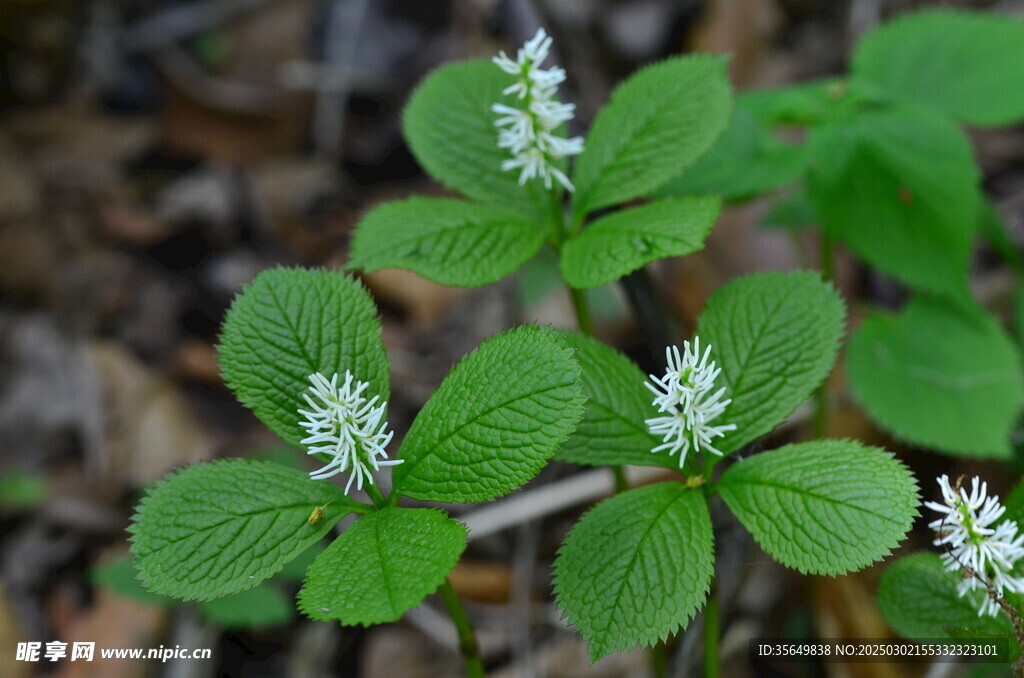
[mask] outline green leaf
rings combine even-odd
[[[303,470],[308,456],[305,451],[294,446],[280,443],[269,447],[255,451],[249,457],[258,461],[266,461],[271,462],[297,470]]]
[[[0,509],[6,509],[23,510],[30,509],[44,502],[50,490],[49,483],[45,477],[34,474],[15,471],[4,474],[0,479]]]
[[[204,618],[224,628],[231,629],[237,628],[255,630],[284,625],[293,619],[295,609],[290,597],[286,595],[278,588],[270,584],[265,584],[235,595],[200,603],[199,608]]]
[[[702,345],[712,345],[712,356],[722,370],[715,385],[727,388],[726,395],[733,400],[716,423],[737,425],[737,430],[727,433],[715,443],[720,451],[731,452],[768,433],[806,401],[831,370],[844,329],[845,307],[837,291],[813,272],[771,273],[752,274],[733,281],[711,296],[697,322]]]
[[[950,631],[965,629],[973,630],[980,634],[993,634],[1012,637],[1013,630],[1006,616],[977,616],[985,594],[980,590],[972,592],[962,598],[957,595],[956,588],[960,578],[956,572],[947,571],[943,566],[939,556],[933,553],[918,553],[899,559],[887,568],[880,579],[877,599],[882,615],[893,630],[906,638],[954,638],[961,634]]]
[[[236,595],[205,602],[199,604],[200,611],[205,618],[227,628],[259,629],[288,622],[294,615],[294,607],[291,600],[268,581],[255,588]],[[122,557],[108,561],[92,570],[92,581],[118,596],[131,599],[144,604],[165,607],[182,605],[173,598],[153,594],[143,588],[136,578],[136,571],[130,558]]]
[[[137,573],[130,556],[125,556],[111,559],[93,568],[90,573],[92,582],[105,588],[117,596],[134,600],[145,604],[169,607],[180,605],[179,601],[169,597],[154,594],[144,589],[136,577]]]
[[[417,416],[397,455],[406,462],[393,469],[394,492],[425,501],[462,502],[486,501],[510,492],[532,478],[575,430],[585,411],[578,365],[555,331],[527,325],[492,337],[458,363]]]
[[[581,368],[581,379],[586,400],[586,413],[577,430],[567,442],[560,447],[555,456],[556,460],[585,465],[652,465],[676,468],[678,464],[674,458],[663,454],[652,454],[651,449],[660,443],[660,439],[649,434],[644,420],[650,416],[651,391],[644,387],[647,377],[633,362],[612,348],[596,340],[575,332],[565,332],[565,343],[575,350],[575,357]]]
[[[307,615],[316,620],[337,620],[346,625],[370,625],[398,620],[406,611],[418,605],[439,587],[464,550],[467,537],[465,527],[437,509],[386,508],[358,520],[318,556],[307,572],[306,581],[298,596],[299,608]]]
[[[1024,258],[1012,238],[1009,227],[993,203],[983,199],[978,224],[978,230],[993,252],[1019,273],[1024,273]]]
[[[922,107],[901,106],[879,109],[844,118],[814,129],[809,142],[808,190],[825,230],[870,264],[910,286],[954,298],[967,299],[966,279],[972,239],[979,212],[979,175],[968,139],[950,119]]]
[[[1013,300],[1013,319],[1014,323],[1013,328],[1016,334],[1016,337],[1021,346],[1024,347],[1024,281],[1018,280]]]
[[[471,198],[534,220],[550,220],[550,198],[540,182],[534,181],[522,186],[518,184],[518,172],[501,170],[502,162],[511,157],[508,150],[497,147],[498,131],[494,124],[498,116],[490,110],[493,104],[502,102],[515,107],[518,101],[514,96],[501,93],[511,82],[511,77],[488,60],[479,59],[444,65],[431,73],[415,91],[404,113],[403,130],[411,150],[426,171],[447,186]]]
[[[988,13],[951,10],[930,10],[902,16],[865,36],[858,45],[853,55],[852,72],[854,79],[881,89],[894,98],[909,99],[926,104],[974,125],[989,126],[1009,124],[1024,118],[1024,54],[1020,47],[1024,42],[1024,23],[1014,18]]]
[[[544,236],[537,224],[504,211],[461,201],[433,198],[414,198],[382,204],[365,216],[355,231],[349,268],[361,268],[368,272],[386,268],[400,268],[410,270],[436,283],[456,286],[473,287],[495,282],[511,274],[535,254],[542,244]]]
[[[868,317],[850,340],[846,369],[854,396],[874,420],[901,439],[949,453],[975,457],[1010,458],[1009,434],[1024,402],[1019,352],[995,319],[979,309],[960,308],[939,300],[918,296],[897,315],[878,313]]]
[[[190,600],[208,600],[248,590],[274,574],[329,532],[335,523],[350,512],[365,510],[364,506],[346,497],[335,484],[310,480],[307,474],[270,463],[239,459],[227,459],[190,466],[169,475],[148,492],[139,505],[129,530],[141,581],[150,592]],[[313,525],[308,522],[312,511],[323,506],[323,517]]]
[[[721,203],[717,197],[689,197],[676,199],[664,199],[641,206],[623,210],[597,220],[586,228],[581,234],[565,243],[560,264],[563,277],[572,286],[579,289],[589,289],[614,281],[652,261],[674,256],[682,256],[702,249],[705,239],[720,211]]]
[[[323,544],[317,543],[312,546],[285,565],[277,577],[283,580],[295,582],[300,582],[304,579],[306,571],[315,559],[323,550]]]
[[[731,90],[726,72],[727,59],[717,56],[700,55],[668,59],[640,70],[616,89],[609,104],[599,112],[586,139],[586,149],[578,158],[573,176],[575,188],[574,209],[578,218],[594,210],[645,195],[679,175],[708,151],[728,124],[731,112]]]
[[[1009,494],[1003,504],[1006,509],[1004,516],[1004,520],[1012,520],[1018,523],[1018,526],[1024,527],[1024,481],[1020,481]]]
[[[782,196],[774,201],[769,212],[761,221],[761,225],[768,228],[777,227],[793,230],[798,230],[811,228],[817,225],[818,220],[814,210],[814,206],[806,191],[801,187],[788,195]]]
[[[796,181],[804,168],[805,148],[780,142],[745,110],[736,108],[730,125],[707,154],[681,176],[671,181],[655,193],[661,196],[702,195],[718,195],[728,201],[739,201]]]
[[[310,386],[308,376],[319,371],[329,379],[335,373],[343,375],[347,369],[359,380],[369,382],[368,397],[378,395],[383,402],[389,398],[389,369],[381,334],[381,328],[371,296],[356,280],[348,276],[324,270],[278,268],[262,272],[235,300],[227,314],[218,351],[223,377],[242,403],[251,408],[269,428],[289,443],[298,444],[307,434],[300,426],[299,407],[307,407],[302,396]]]
[[[564,289],[563,282],[559,269],[559,256],[552,248],[542,248],[533,259],[528,262],[519,270],[517,284],[517,300],[521,307],[528,309],[546,300],[551,294]]]
[[[744,91],[737,96],[736,105],[746,111],[761,123],[773,125],[812,125],[826,121],[848,109],[854,98],[847,83],[840,78],[829,78],[775,88]]]
[[[631,649],[637,645],[651,646],[685,626],[707,597],[713,572],[713,533],[705,496],[678,483],[662,483],[623,492],[594,506],[571,530],[559,552],[554,568],[554,585],[557,601],[569,623],[576,627],[586,641],[592,662],[612,652]]]
[[[905,466],[884,450],[865,446],[855,441],[819,440],[791,445],[750,457],[730,467],[723,475],[717,487],[727,505],[752,534],[762,548],[781,563],[807,574],[835,575],[861,569],[886,556],[906,534],[918,513],[919,494],[915,480]]]

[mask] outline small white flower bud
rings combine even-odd
[[[721,452],[713,446],[711,440],[737,428],[735,424],[712,426],[711,422],[719,416],[732,401],[721,397],[727,392],[724,387],[712,393],[715,380],[721,372],[714,361],[709,361],[711,346],[707,347],[702,357],[700,353],[699,338],[695,337],[692,348],[690,342],[685,342],[682,356],[677,346],[666,347],[667,368],[663,377],[649,375],[651,382],[644,385],[655,394],[653,405],[666,415],[648,419],[646,423],[650,433],[663,436],[663,444],[653,448],[652,452],[668,451],[671,456],[680,451],[679,467],[682,468],[691,446],[696,451],[706,450],[721,457]]]
[[[339,374],[334,374],[330,381],[318,372],[308,377],[312,385],[303,396],[311,409],[298,411],[307,419],[299,424],[309,435],[301,441],[310,455],[321,453],[329,454],[334,458],[323,468],[309,474],[314,479],[325,479],[342,472],[350,472],[350,477],[344,489],[347,495],[354,480],[358,489],[362,489],[364,480],[373,485],[372,471],[378,471],[380,467],[401,464],[403,460],[387,460],[386,446],[393,437],[393,432],[387,430],[387,421],[383,419],[386,402],[376,406],[378,395],[368,400],[363,395],[370,383],[357,380],[346,370],[342,387],[338,387]]]
[[[958,584],[958,595],[962,597],[972,591],[990,586],[1002,597],[1004,590],[1019,593],[1024,592],[1024,578],[1011,576],[1015,564],[1024,554],[1024,534],[1019,535],[1016,521],[1004,520],[992,528],[1005,512],[997,496],[987,497],[987,484],[975,476],[972,480],[972,488],[969,495],[965,489],[951,486],[948,476],[944,475],[937,479],[942,493],[942,502],[926,502],[925,506],[942,514],[941,518],[935,520],[928,525],[937,534],[933,544],[949,549],[940,556],[949,571],[959,571],[968,566],[975,575],[964,579]],[[987,592],[979,610],[979,615],[997,615],[1000,607]]]
[[[532,39],[519,50],[515,61],[502,52],[491,60],[505,72],[518,78],[516,82],[504,90],[503,94],[513,94],[524,103],[522,109],[496,103],[490,109],[501,116],[493,123],[501,129],[498,136],[498,146],[509,150],[513,157],[502,162],[502,171],[520,170],[519,183],[523,184],[536,177],[543,179],[546,188],[551,189],[554,179],[570,191],[575,190],[570,180],[553,162],[557,159],[584,152],[583,137],[567,139],[554,136],[551,132],[574,117],[575,106],[554,101],[558,86],[567,76],[562,68],[540,69],[540,65],[548,56],[552,40],[541,28]]]

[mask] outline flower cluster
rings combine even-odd
[[[966,567],[973,571],[974,576],[965,578],[958,584],[958,593],[960,597],[979,588],[991,588],[1001,597],[1004,591],[1024,593],[1024,577],[1011,576],[1015,564],[1024,554],[1024,534],[1018,536],[1018,527],[1015,521],[1005,520],[993,527],[1005,512],[1005,507],[999,504],[999,496],[987,497],[987,484],[974,477],[970,494],[958,485],[954,488],[944,474],[937,480],[942,492],[942,503],[926,502],[927,507],[941,513],[942,517],[928,524],[938,535],[933,544],[949,549],[941,556],[948,570],[957,571]],[[996,616],[1000,606],[987,594],[979,611],[979,616],[986,614]]]
[[[401,464],[402,460],[388,460],[384,448],[393,437],[393,432],[387,430],[387,421],[382,419],[387,402],[377,405],[378,395],[368,400],[362,395],[369,386],[368,382],[357,381],[350,372],[346,370],[343,384],[338,387],[339,375],[335,373],[329,381],[324,375],[317,373],[308,376],[312,385],[303,396],[311,409],[298,411],[307,419],[299,424],[309,435],[300,442],[307,447],[310,455],[321,453],[329,454],[334,458],[323,468],[310,474],[312,479],[324,479],[346,471],[351,474],[345,489],[347,495],[354,480],[358,489],[362,490],[364,478],[369,484],[373,483],[371,471],[378,471],[380,467]]]
[[[540,28],[535,36],[518,50],[517,59],[512,61],[503,51],[491,60],[506,73],[517,77],[517,81],[504,90],[503,94],[515,94],[521,102],[520,108],[494,103],[492,111],[502,116],[494,124],[501,129],[498,139],[498,147],[509,149],[513,157],[502,162],[502,171],[520,170],[519,183],[524,184],[535,177],[543,178],[546,189],[551,189],[553,178],[570,191],[575,190],[567,176],[555,164],[556,159],[581,153],[584,148],[582,137],[562,138],[554,135],[553,131],[573,118],[575,105],[560,103],[554,98],[559,84],[565,80],[566,74],[563,68],[540,69],[540,65],[548,56],[552,39]]]
[[[707,346],[701,357],[699,339],[695,336],[693,345],[685,341],[682,356],[677,346],[666,347],[667,368],[663,378],[649,375],[652,383],[644,383],[655,395],[653,405],[666,415],[647,419],[646,423],[651,433],[662,436],[663,444],[653,447],[652,452],[668,450],[670,455],[680,452],[679,467],[683,467],[687,455],[691,447],[697,451],[706,450],[720,456],[721,452],[712,445],[712,439],[737,428],[735,424],[712,426],[711,422],[719,416],[732,401],[722,398],[726,391],[724,387],[712,392],[715,380],[721,372],[714,361],[709,361],[711,346]]]

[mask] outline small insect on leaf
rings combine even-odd
[[[315,507],[308,517],[308,521],[309,525],[314,526],[323,518],[325,509],[331,503],[329,502],[323,505]]]

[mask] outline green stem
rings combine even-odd
[[[366,484],[365,490],[367,494],[377,508],[382,508],[388,505],[388,501],[382,494],[375,484]]]
[[[647,344],[651,349],[651,356],[656,360],[660,360],[665,347],[678,343],[679,337],[685,333],[659,291],[655,282],[646,268],[641,268],[619,279],[620,284],[624,292],[638,327]]]
[[[835,264],[834,243],[832,237],[825,233],[822,233],[820,243],[820,265],[823,278],[827,281],[834,282],[834,272]]]
[[[802,238],[802,234],[798,231],[791,229],[785,229],[793,245],[797,255],[799,265],[803,268],[812,268],[808,254],[807,248]]]
[[[815,409],[813,423],[813,433],[814,439],[822,439],[826,437],[828,430],[828,414],[829,402],[827,384],[827,377],[815,394]]]
[[[704,652],[703,661],[705,678],[719,678],[720,674],[719,641],[720,623],[716,579],[713,575],[708,600],[704,612],[704,624],[703,628],[704,640]]]
[[[569,287],[580,331],[587,336],[593,336],[593,329],[590,317],[589,309],[585,290],[580,290]],[[621,466],[614,466],[608,466],[613,475],[615,492],[617,494],[626,491],[629,487],[624,471]]]
[[[446,577],[439,591],[457,631],[461,653],[464,658],[468,678],[484,678],[485,674],[483,662],[472,625],[449,579]]]
[[[813,423],[813,434],[815,439],[821,439],[826,436],[828,429],[829,408],[828,379],[827,376],[815,393],[815,409]],[[820,263],[822,275],[827,282],[834,283],[834,274],[835,260],[833,239],[827,234],[822,232],[820,243]]]
[[[621,493],[629,489],[628,482],[624,470],[621,466],[609,466],[614,478],[615,494]]]
[[[704,453],[702,456],[704,464],[703,473],[705,479],[708,486],[714,486],[714,470],[720,458],[719,456],[708,453]]]
[[[582,229],[582,227],[584,220],[584,215],[582,213],[574,217],[572,226],[570,232],[573,237],[579,234]]]
[[[580,331],[588,336],[593,336],[593,331],[588,304],[586,298],[586,291],[570,288],[570,291],[579,329]]]
[[[564,235],[564,216],[563,201],[561,192],[556,188],[549,191],[550,203],[552,214],[552,228],[556,249],[560,250],[565,238]]]
[[[665,678],[667,670],[667,645],[665,641],[658,641],[651,649],[651,661],[652,673],[654,678]]]

